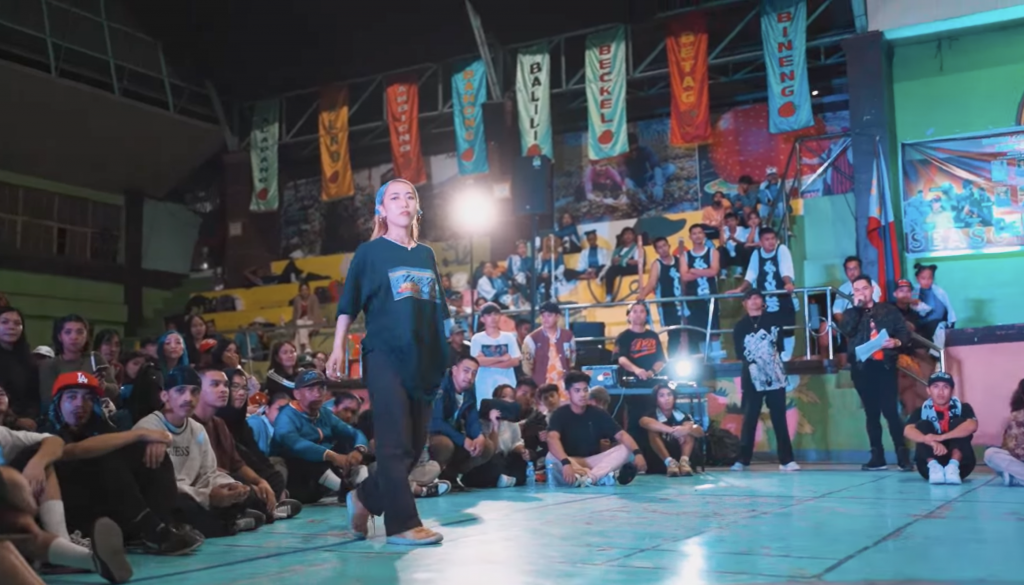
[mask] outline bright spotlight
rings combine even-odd
[[[458,230],[474,233],[483,233],[491,228],[495,220],[495,205],[491,193],[479,188],[473,187],[465,190],[458,194],[454,199],[452,212],[457,221]]]
[[[819,91],[817,90],[813,90],[811,93],[812,96],[816,96],[819,95]]]
[[[685,359],[678,359],[673,364],[673,368],[677,377],[684,378],[688,378],[692,376],[694,372],[694,366],[691,360]]]

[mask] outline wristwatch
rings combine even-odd
[[[633,450],[632,453],[634,456],[638,456],[642,455],[642,450],[638,448],[638,449]]]
[[[569,458],[565,458],[560,461],[560,463],[564,466],[571,466],[571,461]]]

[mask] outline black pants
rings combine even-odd
[[[896,364],[888,365],[880,360],[870,359],[865,362],[853,363],[851,370],[852,379],[857,392],[863,403],[866,419],[866,427],[872,454],[884,456],[880,416],[884,416],[889,428],[890,435],[897,451],[905,446],[903,431],[904,425],[898,414],[898,383]]]
[[[662,327],[675,326],[682,325],[683,320],[679,313],[679,303],[658,303],[659,319]],[[678,357],[682,342],[683,330],[679,329],[668,332],[668,341],[667,345],[668,355],[670,359]]]
[[[639,274],[637,266],[628,266],[612,265],[606,271],[604,277],[604,282],[606,289],[606,294],[614,301],[623,299],[632,296],[631,291],[616,291],[616,283],[620,277]]]
[[[285,458],[288,474],[287,487],[290,497],[304,504],[315,503],[327,495],[330,491],[326,486],[320,484],[320,480],[329,469],[342,480],[342,493],[346,493],[352,488],[347,488],[348,474],[326,461],[312,461],[296,458]],[[335,444],[331,450],[338,453],[347,454],[341,445]]]
[[[177,490],[174,468],[170,458],[165,457],[158,468],[150,469],[143,464],[144,443],[137,443],[95,458],[71,461],[58,461],[54,466],[60,486],[69,530],[89,534],[96,520],[105,516],[115,521],[130,540],[140,538],[165,523],[170,524],[180,520],[175,509]]]
[[[205,508],[190,496],[182,492],[178,492],[175,500],[177,507],[181,513],[182,521],[189,524],[207,538],[216,538],[237,535],[236,521],[240,518],[247,508],[246,504],[238,504],[225,508]]]
[[[957,450],[961,453],[960,468],[960,476],[962,480],[970,475],[976,465],[976,457],[971,442],[971,437],[947,440],[941,443],[947,448],[947,454],[937,457],[930,446],[924,443],[918,443],[915,452],[915,462],[920,475],[928,479],[928,460],[934,459],[944,466],[948,464],[952,458],[952,451]],[[918,431],[924,434],[935,434],[934,425],[929,421],[920,421],[915,426]],[[965,420],[961,418],[951,418],[949,422],[949,429],[952,430]]]
[[[496,451],[489,461],[472,469],[462,476],[462,482],[466,487],[479,488],[491,488],[496,487],[499,476],[504,475],[515,478],[517,486],[525,485],[527,465],[520,454],[513,452],[505,454]]]
[[[728,248],[724,245],[718,247],[720,262],[720,268],[724,269],[732,267],[739,267],[746,269],[749,259],[749,254],[744,246],[737,244],[735,251],[735,256],[730,255]]]
[[[754,446],[756,429],[763,404],[767,404],[771,420],[776,437],[778,457],[780,465],[786,465],[794,460],[792,445],[789,435],[788,425],[786,415],[786,393],[785,388],[760,392],[751,389],[743,388],[741,403],[744,413],[741,442],[741,449],[739,461],[745,465],[749,465],[752,458]]]
[[[370,352],[363,355],[368,364],[367,386],[374,412],[373,420],[377,462],[376,468],[358,488],[358,497],[372,515],[384,515],[386,535],[394,535],[422,526],[408,480],[408,476],[423,451],[432,412],[432,403],[411,397],[404,387],[398,374],[398,370],[388,357],[378,352]]]
[[[243,445],[236,442],[236,448],[244,463],[269,484],[274,493],[277,500],[280,501],[287,486],[283,475],[273,465],[265,455],[261,452],[254,452]]]

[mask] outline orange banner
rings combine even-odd
[[[408,82],[395,82],[389,85],[386,90],[387,112],[395,177],[404,179],[416,185],[426,183],[427,177],[421,150],[418,122],[418,84],[415,80]]]
[[[679,146],[710,142],[711,134],[708,66],[708,37],[704,13],[694,12],[669,23],[666,47],[671,85],[671,109],[670,144]]]
[[[341,86],[331,86],[323,88],[320,98],[319,131],[322,169],[321,196],[325,201],[354,195],[355,190],[349,148],[349,117],[348,88]]]

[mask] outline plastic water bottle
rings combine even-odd
[[[527,466],[526,475],[526,484],[528,487],[532,487],[536,486],[536,467],[535,463],[528,462]]]

